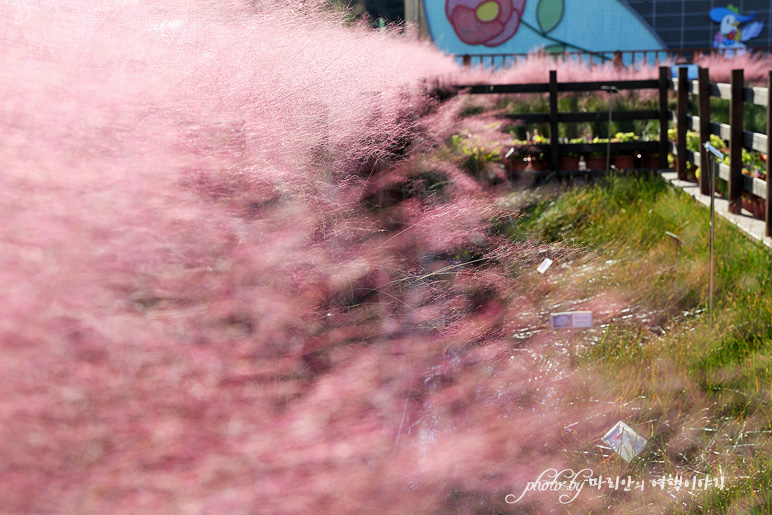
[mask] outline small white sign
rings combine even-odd
[[[546,258],[539,266],[537,269],[538,272],[542,274],[546,272],[546,271],[553,263],[552,259]]]
[[[674,80],[678,78],[678,68],[686,68],[687,72],[687,80],[698,80],[698,65],[694,64],[680,64],[678,65],[671,65],[671,74]]]
[[[608,432],[603,436],[602,441],[610,447],[626,461],[628,462],[645,448],[648,441],[636,433],[631,427],[620,421]]]
[[[578,312],[573,312],[555,313],[551,314],[551,329],[565,329],[588,328],[592,327],[592,311],[580,311]]]

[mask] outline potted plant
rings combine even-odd
[[[743,160],[743,166],[742,173],[756,179],[766,180],[766,165],[765,167],[766,156],[756,151],[749,151],[742,149]],[[765,200],[749,192],[747,192],[743,192],[743,207],[754,214],[754,216],[760,219],[765,219]],[[746,200],[746,193],[748,198]]]
[[[765,202],[762,198],[752,194],[752,205],[753,209],[752,211],[755,217],[761,220],[765,220]]]
[[[511,153],[507,152],[505,155],[505,162],[508,172],[513,173],[518,173],[524,171],[528,163],[525,159],[529,157],[526,150],[528,145],[528,141],[515,139],[511,144]]]
[[[645,169],[660,169],[660,165],[659,152],[655,151],[645,151],[637,154],[640,164],[640,168]]]
[[[578,170],[579,168],[580,154],[573,152],[568,152],[560,155],[559,164],[560,170]],[[585,140],[582,138],[576,138],[569,140],[569,144],[580,144],[585,143]]]
[[[722,138],[714,134],[710,134],[710,144],[715,148],[724,154],[724,158],[718,161],[719,163],[723,163],[729,166],[728,149],[726,146],[726,142]],[[700,174],[700,166],[695,173],[696,178],[699,180]],[[711,163],[713,158],[709,156]]]
[[[765,203],[764,199],[744,190],[742,193],[742,208],[750,212],[755,217],[762,220],[765,220]]]
[[[660,154],[658,150],[644,150],[636,153],[636,162],[640,168],[653,170],[661,168],[660,161]],[[643,126],[640,140],[650,142],[659,141],[659,132],[657,124],[648,123]]]
[[[701,149],[700,144],[701,139],[699,133],[692,131],[687,131],[686,146],[687,150],[692,152],[699,153]],[[687,159],[687,171],[686,169],[687,180],[696,181],[699,179],[699,167]],[[725,141],[715,134],[710,134],[710,144],[725,154],[728,152]],[[673,128],[668,130],[668,139],[673,142],[676,142],[677,136],[677,129]],[[675,161],[670,153],[668,161],[670,168],[674,167]],[[728,158],[725,158],[725,161],[728,165]]]
[[[588,170],[606,170],[606,151],[594,151],[589,153],[586,159],[587,165]],[[600,138],[596,137],[592,139],[592,143],[596,144],[600,143],[607,144],[610,140],[607,138]]]
[[[531,153],[529,166],[535,171],[548,171],[550,168],[550,164],[545,158],[544,153],[541,152],[537,153]],[[549,139],[535,132],[532,138],[532,144],[543,145],[549,144]]]
[[[613,157],[613,164],[619,169],[631,169],[635,168],[635,154],[631,152],[623,152],[621,153],[616,153]],[[638,136],[631,132],[624,133],[620,132],[615,135],[611,142],[618,142],[625,143],[639,140]]]
[[[766,164],[767,158],[766,154],[755,152],[754,153],[752,164],[751,177],[767,181],[766,170]],[[766,219],[766,200],[755,195],[754,194],[753,198],[756,217],[762,220]]]
[[[545,158],[543,153],[539,153],[537,154],[532,154],[525,158],[526,166],[525,170],[540,171],[548,171],[550,167],[549,162]]]
[[[725,141],[717,135],[711,134],[710,137],[710,144],[715,148],[724,154],[723,158],[717,160],[717,164],[724,164],[729,166],[729,156]],[[717,176],[716,177],[714,193],[722,197],[726,198],[727,188],[727,182]],[[694,173],[696,180],[699,182],[703,167],[697,167]],[[709,153],[708,157],[709,161],[709,166],[713,166],[713,158]],[[672,161],[672,155],[669,155],[669,156]]]
[[[700,154],[700,136],[698,133],[691,131],[687,131],[687,137],[686,146],[688,151],[694,152]],[[697,177],[696,173],[698,166],[687,159],[687,180],[697,182]]]
[[[754,211],[753,205],[752,196],[748,191],[742,191],[741,198],[742,208],[750,212],[755,216]]]

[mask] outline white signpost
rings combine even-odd
[[[628,425],[621,421],[603,436],[602,441],[610,447],[626,461],[628,462],[642,451],[647,444],[647,440],[639,435]]]
[[[714,275],[714,238],[715,216],[715,178],[717,174],[717,160],[723,158],[723,154],[709,143],[705,143],[704,147],[713,155],[713,165],[711,169],[709,185],[710,191],[709,251],[709,289],[708,308],[711,331],[713,326],[713,303]]]

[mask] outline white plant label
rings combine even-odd
[[[592,311],[579,311],[577,312],[571,312],[555,313],[551,314],[551,329],[567,329],[588,328],[592,327]]]
[[[608,432],[603,436],[602,441],[610,447],[626,461],[628,462],[643,450],[647,444],[647,440],[636,433],[631,427],[620,421]]]
[[[547,270],[553,263],[552,259],[546,258],[539,266],[537,269],[538,273],[544,274]]]

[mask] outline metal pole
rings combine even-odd
[[[609,93],[609,111],[608,134],[607,150],[606,171],[610,170],[610,154],[611,134],[612,112],[612,97]]]
[[[710,187],[710,208],[709,263],[709,302],[708,306],[710,319],[710,326],[712,331],[713,325],[713,302],[714,280],[714,247],[715,215],[715,196],[714,194],[715,188],[716,159],[713,155],[712,160]]]
[[[611,134],[612,112],[612,93],[619,93],[619,89],[614,86],[601,86],[601,89],[609,92],[609,110],[608,133],[607,151],[606,170],[608,171],[611,169],[610,164],[610,154]]]
[[[712,155],[712,166],[708,168],[711,170],[710,183],[710,214],[709,253],[709,289],[708,308],[711,331],[713,327],[713,301],[714,279],[714,238],[715,216],[715,178],[717,170],[718,159],[723,158],[723,154],[709,143],[705,143],[704,146]]]

